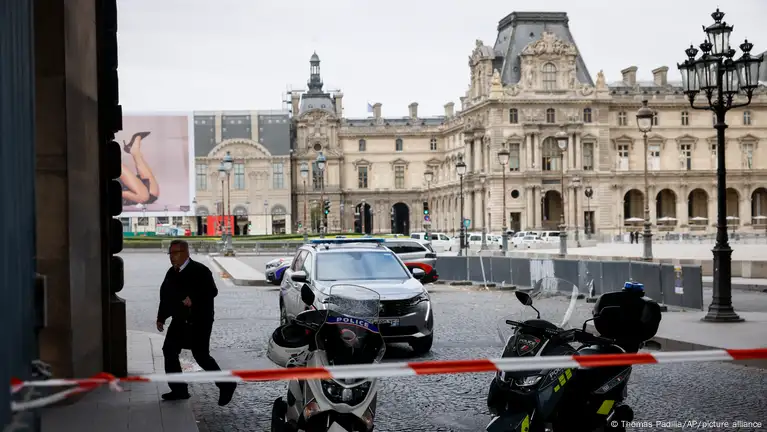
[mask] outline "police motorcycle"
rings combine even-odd
[[[622,291],[602,294],[595,304],[592,318],[583,323],[582,329],[570,326],[580,290],[571,283],[558,278],[543,278],[529,292],[517,291],[515,295],[524,308],[514,320],[505,320],[498,329],[505,345],[502,358],[635,353],[656,334],[661,320],[661,311],[658,304],[644,295],[644,286],[640,283],[626,282]],[[488,395],[488,406],[493,418],[485,430],[494,432],[625,431],[625,425],[634,419],[633,409],[624,402],[627,396],[627,385],[632,369],[630,365],[574,369],[547,369],[511,372],[498,372],[491,383]],[[586,331],[586,325],[590,320],[601,336],[596,336]],[[536,307],[554,312],[542,318]]]
[[[378,293],[362,286],[341,284],[331,286],[327,296],[320,299],[326,306],[323,311],[314,309],[315,295],[306,283],[301,289],[301,300],[309,309],[299,314],[291,323],[281,326],[274,331],[268,347],[267,357],[280,367],[320,367],[380,363],[385,351],[385,342],[376,325],[380,306],[380,297]],[[273,403],[271,432],[369,432],[373,430],[379,384],[375,378],[357,379],[289,380],[286,398],[277,398]]]

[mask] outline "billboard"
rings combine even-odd
[[[193,168],[191,147],[193,143],[191,115],[184,114],[124,115],[123,120],[123,130],[116,134],[116,140],[122,147],[122,169],[119,181],[122,187],[123,214],[138,212],[150,215],[183,215],[190,210],[193,193]]]

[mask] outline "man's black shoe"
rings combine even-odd
[[[226,383],[221,385],[220,390],[220,394],[218,404],[220,406],[224,406],[228,404],[231,400],[233,396],[234,392],[236,388],[236,383]]]
[[[161,396],[163,400],[168,401],[172,401],[185,400],[190,398],[190,394],[187,392],[176,392],[170,391],[172,392],[166,393]]]

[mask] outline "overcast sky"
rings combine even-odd
[[[288,0],[283,2],[246,0],[119,0],[120,98],[125,111],[281,109],[286,88],[305,89],[309,71],[308,59],[315,50],[320,57],[325,90],[343,90],[346,117],[367,117],[367,103],[382,102],[383,116],[406,116],[408,103],[419,102],[419,115],[442,115],[445,102],[455,101],[457,108],[470,80],[467,60],[478,38],[490,46],[495,43],[497,22],[513,11],[563,11],[569,14],[571,31],[593,77],[603,69],[608,82],[619,80],[621,68],[636,65],[640,79],[651,79],[651,70],[662,65],[670,66],[669,79],[679,79],[675,64],[684,59],[683,50],[692,42],[699,44],[705,38],[700,25],[713,23],[710,14],[721,3],[726,21],[736,26],[732,37],[738,46],[745,37],[755,44],[754,52],[767,51],[767,0],[538,0],[535,8],[516,8],[513,1],[491,0],[390,0],[384,3],[367,0]]]

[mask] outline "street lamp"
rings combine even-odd
[[[504,254],[508,249],[507,221],[506,206],[506,166],[508,165],[510,157],[510,152],[505,145],[497,153],[498,160],[502,167],[503,191],[502,210],[502,247]]]
[[[592,239],[591,238],[592,224],[593,222],[591,218],[590,202],[593,196],[593,190],[591,186],[586,186],[584,193],[587,199],[587,206],[586,229],[586,235],[588,240]]]
[[[731,258],[732,250],[728,242],[728,235],[726,221],[726,202],[725,131],[727,124],[725,123],[727,111],[750,104],[754,91],[758,86],[759,71],[763,56],[752,57],[750,53],[754,45],[747,40],[739,46],[743,53],[740,59],[733,60],[736,51],[729,46],[729,39],[733,28],[722,21],[725,14],[717,10],[711,15],[715,22],[704,30],[708,39],[699,46],[703,54],[697,59],[698,50],[691,45],[685,52],[688,58],[678,66],[682,76],[683,89],[688,98],[693,109],[713,111],[716,117],[717,145],[717,228],[716,243],[712,251],[714,264],[713,291],[713,298],[707,314],[702,320],[712,322],[739,322],[744,320],[736,314],[732,305],[731,282]],[[694,104],[695,99],[701,92],[705,95],[708,103],[700,107]],[[745,96],[746,101],[738,103],[734,102],[736,96]]]
[[[325,209],[324,208],[325,199],[324,194],[324,172],[326,165],[326,159],[322,152],[320,151],[317,156],[316,161],[317,167],[320,172],[321,194],[321,208]],[[327,215],[323,212],[322,221],[322,225],[320,228],[320,238],[324,238],[325,231],[327,230]]]
[[[558,145],[560,152],[561,192],[561,204],[559,244],[559,253],[563,258],[567,253],[567,234],[565,222],[565,206],[564,171],[564,155],[567,149],[568,143],[568,133],[561,131],[556,134],[557,145]]]
[[[303,162],[300,167],[300,174],[302,178],[303,184],[304,206],[303,219],[302,226],[303,224],[304,242],[308,244],[308,235],[306,223],[306,219],[308,203],[307,202],[307,194],[306,187],[309,170],[308,164],[305,162]]]
[[[460,226],[460,239],[459,252],[458,256],[461,256],[463,254],[463,250],[465,246],[465,236],[464,211],[463,183],[463,178],[466,173],[467,168],[462,156],[463,155],[459,155],[459,159],[456,165],[456,171],[459,176],[460,180],[460,215],[461,219]]]
[[[652,247],[652,237],[650,216],[649,207],[649,194],[648,171],[648,132],[652,131],[652,126],[654,114],[653,110],[648,107],[648,100],[642,100],[642,106],[638,111],[636,115],[638,130],[643,133],[644,149],[644,211],[643,250],[642,259],[648,261],[653,260]]]
[[[573,202],[574,214],[574,228],[575,244],[577,248],[581,247],[579,235],[579,230],[578,205],[578,189],[580,188],[581,180],[578,176],[572,178],[572,184],[574,191],[574,198]]]
[[[222,161],[219,166],[218,170],[221,181],[221,189],[222,199],[221,203],[222,227],[222,241],[224,245],[224,255],[227,256],[233,255],[233,252],[230,238],[228,232],[228,224],[226,208],[226,191],[228,191],[229,181],[229,171],[225,168],[232,165],[227,165],[226,161]],[[226,189],[224,188],[226,183]]]
[[[432,215],[431,214],[430,189],[431,182],[433,181],[434,173],[431,169],[427,169],[424,173],[424,175],[427,185],[427,208],[430,213],[424,216],[425,224],[424,222],[425,229],[426,239],[430,244],[431,238],[430,232]]]
[[[197,205],[198,203],[195,196],[192,201],[192,208],[191,210],[193,215],[192,218],[194,218],[195,222],[195,229],[199,235],[199,225],[197,217]],[[191,229],[191,224],[188,219],[187,223],[189,223]]]
[[[268,225],[268,200],[264,200],[264,213],[265,231],[265,235],[267,235],[269,234]]]

